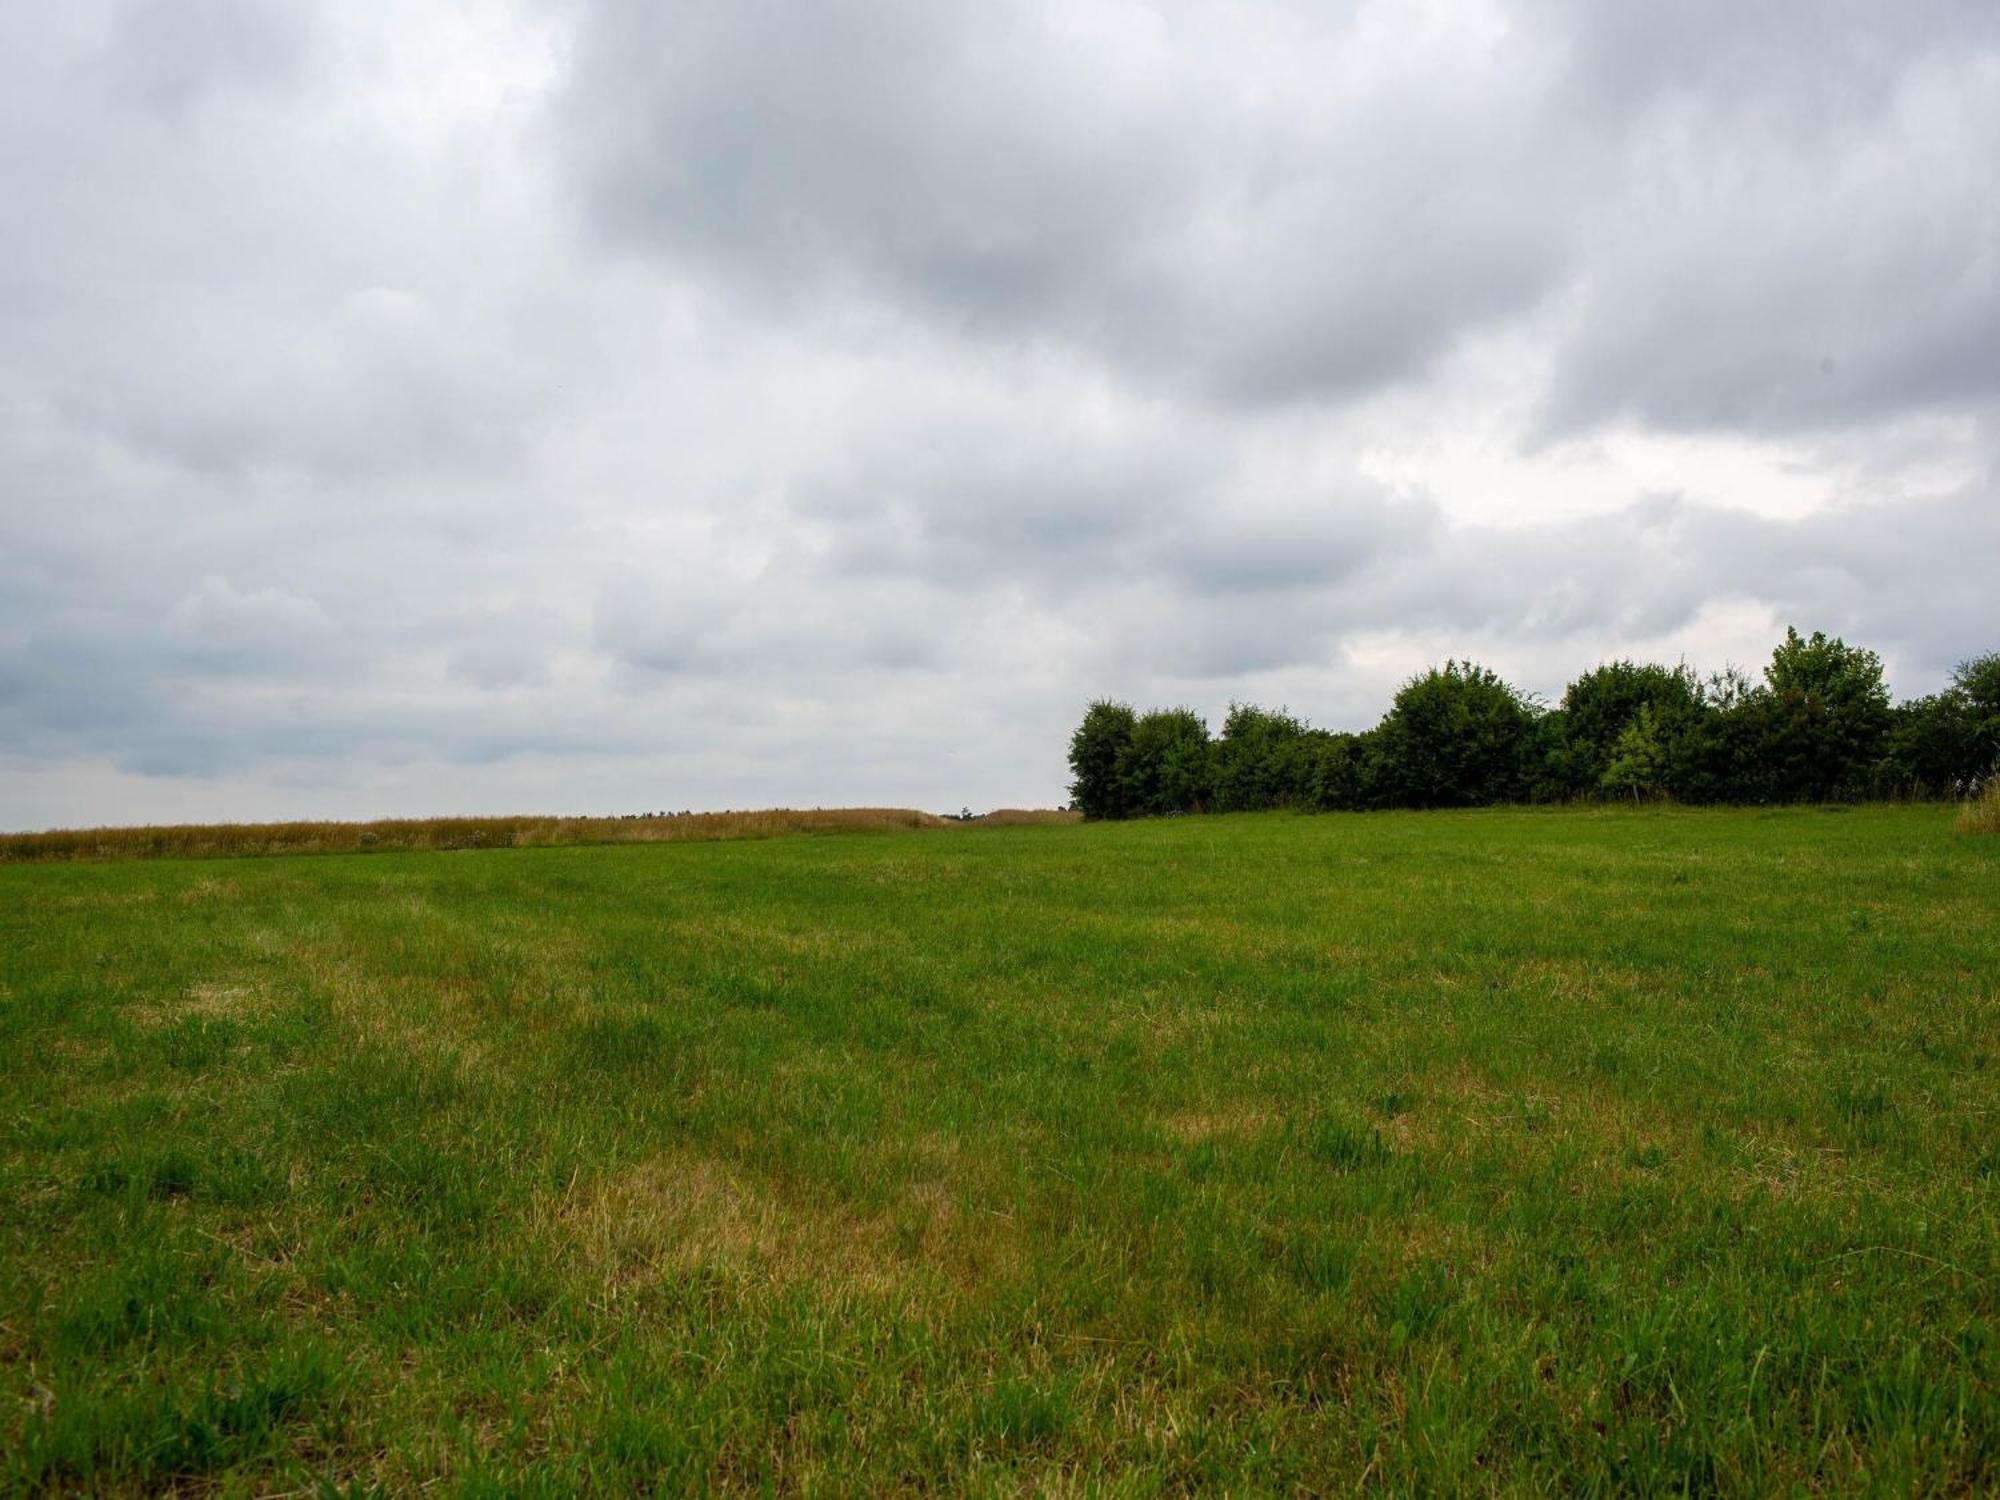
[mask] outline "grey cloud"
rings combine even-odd
[[[298,79],[306,56],[308,18],[300,8],[273,0],[129,0],[117,11],[110,36],[95,66],[117,91],[151,111],[174,119],[210,96],[232,90],[256,91],[285,87]]]
[[[539,687],[549,682],[551,671],[551,640],[560,638],[559,627],[547,619],[521,615],[475,616],[456,622],[451,631],[452,643],[445,668],[449,677],[489,692]]]
[[[852,585],[841,587],[810,579],[777,575],[734,581],[684,578],[668,582],[630,577],[611,583],[599,597],[592,637],[595,646],[617,664],[643,676],[735,676],[746,681],[811,674],[843,676],[875,670],[895,673],[941,666],[952,625],[945,599],[919,586]]]
[[[1992,49],[2000,35],[2000,19],[1984,0],[1914,0],[1888,7],[1865,0],[1820,0],[1811,4],[1741,4],[1731,0],[1687,0],[1671,7],[1599,5],[1589,0],[1529,0],[1518,9],[1527,23],[1567,37],[1565,90],[1580,108],[1621,121],[1664,106],[1771,128],[1797,140],[1822,137],[1878,115],[1903,86],[1912,67],[1938,59],[1955,61]]]
[[[1793,141],[1759,125],[1705,117],[1682,119],[1643,138],[1621,191],[1597,211],[1594,244],[1550,399],[1552,423],[1571,428],[1620,414],[1681,431],[1821,428],[1929,409],[1974,409],[2000,393],[2000,156],[1987,147],[2000,131],[2000,31],[1983,50],[1926,65],[1861,130],[1849,121],[1808,142]]]
[[[1319,100],[1260,100],[1255,77],[1229,75],[1214,42],[1234,21],[1227,7],[1184,5],[1143,12],[1039,10],[1019,5],[654,5],[604,0],[587,7],[577,65],[558,118],[593,220],[612,241],[689,261],[767,303],[859,293],[911,304],[922,314],[1000,340],[1056,339],[1116,361],[1128,374],[1167,379],[1251,402],[1356,388],[1412,374],[1466,328],[1525,309],[1547,289],[1564,256],[1565,225],[1540,202],[1573,172],[1546,140],[1534,104],[1544,58],[1502,46],[1491,61],[1452,60],[1428,89],[1327,91]],[[1289,27],[1333,64],[1351,16],[1335,8],[1288,17]],[[1123,40],[1159,57],[1157,69],[1121,69],[1097,47]],[[1129,22],[1135,37],[1094,37],[1090,23]]]
[[[1898,685],[1908,692],[1938,681],[1961,656],[2000,647],[2000,617],[1993,609],[1990,558],[2000,554],[2000,506],[1983,486],[1949,496],[1845,506],[1794,519],[1778,519],[1661,496],[1578,522],[1504,527],[1465,525],[1441,531],[1431,553],[1404,557],[1328,600],[1341,631],[1387,624],[1437,633],[1519,640],[1654,640],[1691,625],[1705,606],[1733,600],[1759,603],[1802,628],[1827,628],[1885,651],[1911,675]]]
[[[1379,76],[1351,77],[1351,65],[1382,45],[1351,10],[1273,7],[1257,14],[1295,49],[1296,76],[1215,42],[1242,12],[1194,3],[1151,10],[1128,43],[1159,62],[1151,71],[1117,67],[1086,23],[1115,13],[1002,5],[666,6],[599,0],[585,6],[577,66],[557,118],[591,218],[611,240],[699,269],[765,306],[862,294],[995,341],[1053,340],[1146,381],[1252,403],[1346,396],[1415,377],[1465,336],[1503,320],[1581,307],[1556,367],[1549,422],[1567,428],[1627,412],[1674,427],[1811,427],[1990,394],[1996,362],[1981,356],[2000,332],[1993,139],[2000,12],[1975,0],[1902,7],[1706,4],[1669,10],[1519,0],[1490,45],[1387,63]]]

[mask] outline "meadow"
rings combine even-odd
[[[1957,834],[1948,808],[1542,810],[1210,817],[1097,825],[937,828],[724,842],[0,865],[0,1490],[522,1494],[697,1489],[851,1492],[1991,1492],[2000,1485],[2000,840]]]

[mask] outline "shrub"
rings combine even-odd
[[[1690,668],[1620,660],[1602,665],[1580,676],[1567,687],[1559,710],[1561,734],[1553,780],[1571,795],[1586,794],[1603,786],[1620,741],[1642,710],[1650,710],[1653,734],[1662,745],[1687,729],[1705,710],[1701,686]]]
[[[1379,766],[1374,733],[1362,734],[1309,731],[1304,748],[1306,763],[1306,790],[1303,805],[1317,811],[1358,811],[1375,806]]]
[[[1517,800],[1525,793],[1527,753],[1536,713],[1523,697],[1491,671],[1473,664],[1453,661],[1412,678],[1399,692],[1377,733],[1382,765],[1379,793],[1398,805],[1420,807],[1466,806]]]
[[[1084,719],[1070,738],[1071,804],[1088,820],[1118,819],[1127,815],[1121,765],[1130,744],[1136,721],[1133,709],[1127,704],[1100,699],[1089,704]]]
[[[1688,667],[1619,661],[1602,664],[1571,682],[1558,709],[1546,712],[1485,667],[1452,660],[1406,681],[1379,726],[1361,735],[1314,730],[1286,711],[1233,703],[1213,743],[1202,720],[1186,708],[1135,715],[1124,703],[1094,702],[1071,742],[1074,806],[1090,818],[1292,807],[1316,810],[1470,806],[1604,794],[1670,797],[1692,803],[1769,803],[1892,795],[1975,795],[2000,775],[2000,652],[1962,662],[1945,692],[1894,707],[1878,655],[1833,637],[1788,629],[1759,681],[1733,666],[1701,680]]]
[[[1606,791],[1630,792],[1635,800],[1663,790],[1667,766],[1667,741],[1652,703],[1645,702],[1613,743],[1609,760],[1599,779],[1599,783]]]
[[[1943,692],[1901,704],[1894,709],[1884,751],[1874,778],[1874,790],[1890,796],[1932,795],[1961,796],[1977,791],[1986,763],[1976,742],[1975,723],[1964,695],[1952,688]]]
[[[1118,776],[1126,815],[1155,815],[1203,811],[1210,799],[1210,741],[1204,720],[1186,708],[1152,711],[1138,719],[1118,762]]]
[[[1788,626],[1785,640],[1776,648],[1765,672],[1766,683],[1778,701],[1788,749],[1795,752],[1773,785],[1779,801],[1862,795],[1881,756],[1892,724],[1891,702],[1879,655],[1816,631],[1809,639]]]
[[[1985,785],[2000,771],[2000,652],[1994,652],[1960,663],[1954,674],[1952,690],[1962,696],[1966,706],[1967,730],[1962,767],[1965,778],[1974,788]]]
[[[1247,705],[1232,704],[1212,753],[1212,793],[1216,811],[1246,811],[1311,805],[1312,742],[1306,726],[1282,710],[1276,712]]]

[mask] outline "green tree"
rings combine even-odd
[[[1766,685],[1777,702],[1773,724],[1781,729],[1785,754],[1798,763],[1778,779],[1772,790],[1780,800],[1862,795],[1881,757],[1894,717],[1879,655],[1818,631],[1806,638],[1790,627],[1765,672]]]
[[[1964,697],[1967,721],[1967,736],[1961,774],[1967,792],[1974,792],[2000,773],[2000,652],[1993,652],[1961,662],[1954,672],[1953,689]]]
[[[1131,740],[1136,721],[1133,709],[1127,704],[1106,700],[1092,701],[1070,741],[1069,762],[1073,778],[1070,787],[1071,804],[1089,820],[1119,819],[1127,815],[1120,767]]]
[[[1643,795],[1657,794],[1663,788],[1668,764],[1666,737],[1652,703],[1644,702],[1613,744],[1608,761],[1600,777],[1600,786],[1612,792],[1630,792],[1636,802]]]
[[[1490,670],[1471,663],[1448,662],[1410,679],[1400,690],[1375,736],[1381,763],[1377,795],[1392,804],[1415,807],[1469,806],[1516,800],[1525,794],[1526,766],[1536,712],[1524,697]]]
[[[1245,811],[1304,805],[1310,800],[1311,760],[1307,726],[1284,711],[1272,711],[1245,704],[1232,704],[1213,749],[1212,770],[1213,807],[1218,811]]]
[[[1118,771],[1126,815],[1157,815],[1203,811],[1210,799],[1210,743],[1205,721],[1186,708],[1152,711],[1138,718],[1119,761]]]
[[[1620,739],[1643,708],[1652,709],[1654,732],[1663,743],[1674,735],[1685,731],[1704,710],[1703,690],[1693,671],[1684,665],[1670,666],[1621,660],[1600,665],[1569,683],[1560,706],[1561,724],[1560,774],[1571,794],[1585,793],[1605,785],[1604,777]]]

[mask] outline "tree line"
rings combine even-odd
[[[1600,798],[1669,799],[1691,803],[1772,803],[1975,795],[2000,766],[2000,651],[1965,661],[1940,694],[1893,703],[1878,654],[1817,631],[1808,638],[1790,628],[1758,680],[1733,667],[1703,678],[1688,667],[1620,660],[1599,666],[1570,682],[1558,705],[1548,707],[1480,665],[1449,660],[1406,681],[1377,727],[1360,733],[1318,730],[1283,710],[1232,704],[1217,737],[1186,707],[1138,713],[1125,702],[1093,701],[1070,740],[1071,804],[1091,820],[1209,811],[1435,808]]]

